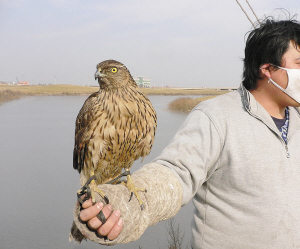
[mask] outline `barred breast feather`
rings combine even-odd
[[[108,90],[101,90],[93,94],[86,100],[77,117],[76,121],[75,140],[73,164],[74,168],[83,173],[81,179],[83,185],[90,176],[90,167],[94,168],[97,184],[105,183],[118,176],[121,172],[123,168],[130,168],[134,161],[141,157],[142,159],[150,153],[154,140],[156,129],[156,113],[149,99],[135,87],[129,86]]]

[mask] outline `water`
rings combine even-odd
[[[2,104],[0,108],[0,208],[0,248],[5,249],[11,248],[16,249],[27,248],[31,249],[52,248],[62,249],[79,248],[108,248],[89,241],[79,245],[68,241],[69,231],[72,221],[72,212],[76,199],[76,192],[79,187],[79,176],[72,166],[72,158],[75,120],[78,112],[87,96],[38,96],[34,97],[28,97]],[[150,96],[151,101],[158,114],[158,126],[157,133],[151,154],[144,160],[143,164],[151,162],[169,142],[185,118],[186,114],[177,114],[166,111],[167,103],[178,97],[174,96]],[[167,234],[165,222],[161,222],[155,226],[148,229],[138,241],[129,244],[113,246],[114,249],[128,248],[167,248]],[[192,217],[192,205],[189,204],[181,209],[175,220],[185,234],[186,244],[190,238],[190,224]],[[133,167],[133,172],[142,165],[137,161]]]

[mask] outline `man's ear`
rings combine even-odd
[[[260,70],[263,76],[268,77],[266,78],[271,78],[270,67],[273,65],[269,64],[263,64],[262,66],[261,64]]]

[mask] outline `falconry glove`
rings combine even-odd
[[[111,245],[127,243],[138,239],[149,226],[153,226],[160,221],[166,220],[175,216],[179,210],[182,204],[182,196],[183,192],[181,184],[177,177],[167,168],[159,164],[153,163],[144,166],[133,174],[132,177],[138,187],[142,187],[147,189],[147,192],[140,192],[140,197],[144,204],[144,209],[142,210],[136,198],[133,198],[129,201],[130,194],[128,190],[125,186],[120,184],[116,185],[105,184],[97,186],[106,193],[114,210],[119,209],[121,212],[121,217],[123,220],[123,227],[121,233],[116,239],[111,241],[99,236],[96,232],[88,228],[86,223],[79,220],[78,217],[80,210],[80,206],[79,202],[75,207],[73,215],[74,217],[74,221],[71,230],[70,241],[73,239],[80,243],[83,239],[88,239],[100,244]],[[101,196],[96,193],[96,201],[104,201]]]

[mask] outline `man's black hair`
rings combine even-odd
[[[298,21],[290,19],[291,20],[283,20],[275,21],[273,17],[268,17],[260,23],[259,27],[251,31],[247,39],[245,49],[244,67],[243,76],[243,84],[245,88],[249,90],[257,88],[257,80],[260,78],[259,75],[260,66],[264,64],[269,63],[277,66],[281,66],[282,62],[282,57],[288,49],[291,40],[296,45],[298,50],[300,49],[300,24]]]

